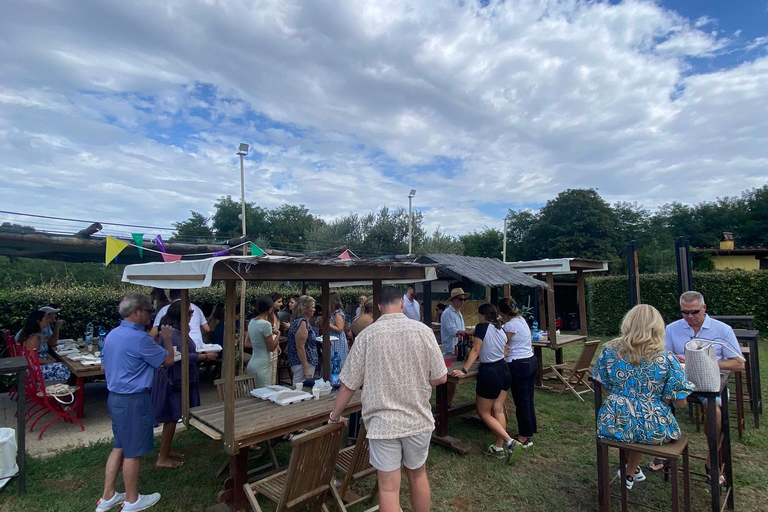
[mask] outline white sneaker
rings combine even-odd
[[[125,494],[123,493],[115,492],[112,498],[108,500],[102,498],[98,500],[97,505],[95,512],[106,512],[111,509],[125,501]]]
[[[133,512],[145,510],[155,505],[161,498],[161,493],[154,493],[149,495],[141,495],[140,493],[136,502],[132,503],[125,501],[123,505],[123,512]]]
[[[641,482],[646,480],[646,477],[640,468],[638,467],[637,471],[636,471],[634,476],[628,474],[625,483],[628,490],[631,490],[635,482]],[[621,472],[619,469],[617,472],[617,478],[621,478]]]

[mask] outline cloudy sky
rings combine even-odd
[[[636,201],[650,208],[672,201],[695,203],[765,185],[768,172],[768,0],[636,1],[523,0],[507,1],[287,0],[129,1],[6,0],[0,3],[0,193],[3,211],[163,227],[187,218],[191,209],[210,215],[215,199],[228,194],[239,197],[240,181],[236,147],[242,141],[252,145],[246,164],[246,199],[268,208],[301,203],[325,219],[385,206],[406,206],[408,189],[417,189],[414,206],[424,212],[426,226],[458,234],[487,226],[500,227],[506,209],[538,208],[565,188],[596,188],[607,201]],[[3,214],[0,219],[66,230],[78,225]],[[137,230],[115,227],[105,230],[116,234]]]

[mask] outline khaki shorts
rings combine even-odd
[[[404,438],[388,439],[369,439],[369,460],[372,466],[379,471],[388,472],[397,470],[403,465],[407,468],[413,470],[420,468],[427,460],[432,433],[431,431]]]

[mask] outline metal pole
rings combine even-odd
[[[409,221],[408,244],[408,255],[412,254],[412,197],[413,196],[409,195]]]
[[[244,362],[245,337],[247,334],[247,325],[245,325],[245,311],[246,289],[246,282],[242,281],[240,287],[241,287],[240,308],[240,326],[239,349],[240,354],[239,369],[239,374],[243,374]],[[244,155],[240,151],[241,191],[241,204],[242,226],[242,234],[244,237],[247,233],[246,228],[246,209],[244,183]],[[243,255],[246,256],[249,245],[247,244],[243,246]]]
[[[244,179],[244,161],[243,154],[239,153],[240,160],[241,182],[241,204],[242,226],[242,235],[245,236],[246,234],[246,209],[245,202]]]
[[[503,241],[503,248],[502,250],[503,262],[506,262],[507,250],[507,231],[508,217],[507,215],[504,219]]]

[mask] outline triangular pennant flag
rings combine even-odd
[[[109,263],[113,261],[120,252],[126,248],[129,244],[120,240],[107,236],[106,239],[106,244],[105,265],[109,265]]]
[[[166,252],[161,235],[157,235],[153,241],[153,242],[161,252],[161,253],[165,253]]]
[[[173,262],[181,260],[182,256],[181,255],[165,253],[161,253],[162,258],[164,262]]]
[[[345,260],[351,260],[351,258],[348,250],[345,250],[338,258],[338,259]]]
[[[214,257],[224,256],[227,255],[229,251],[228,249],[223,249],[225,250],[218,251],[212,254],[213,258]]]
[[[140,258],[143,258],[143,234],[139,233],[132,233],[132,237],[137,248]]]
[[[266,255],[266,253],[254,243],[251,243],[251,255],[254,256],[262,256]]]

